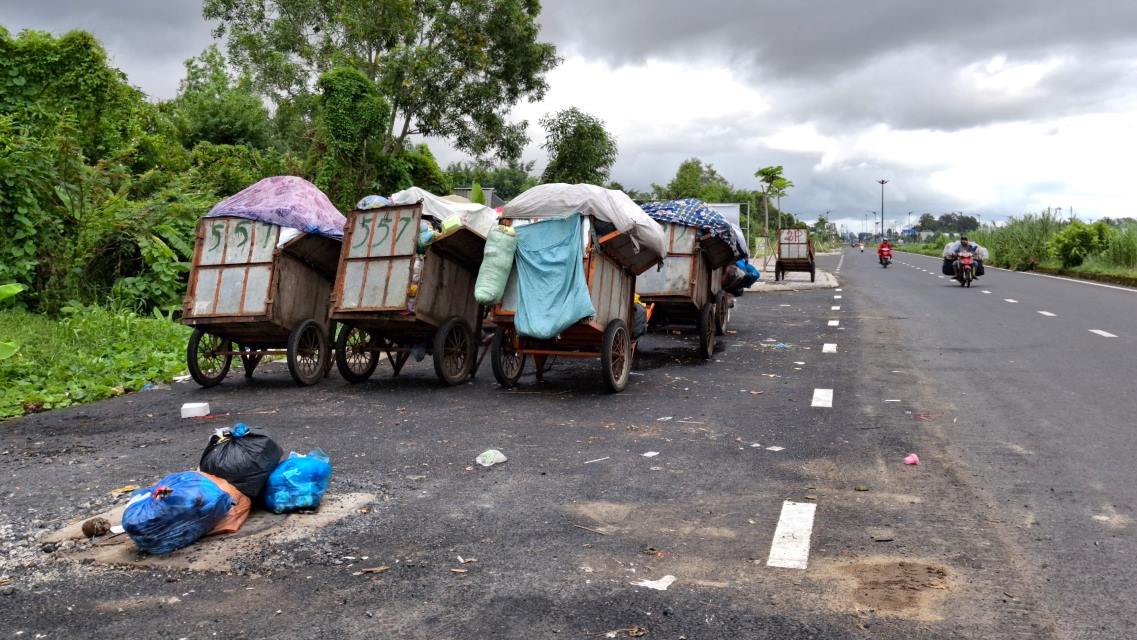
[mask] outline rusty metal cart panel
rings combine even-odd
[[[787,271],[795,271],[808,272],[810,276],[810,282],[814,281],[816,276],[814,247],[808,231],[804,229],[783,229],[779,231],[775,268],[775,281],[783,280]]]
[[[325,373],[329,359],[327,338],[329,299],[340,245],[339,241],[262,222],[236,217],[215,217],[199,220],[187,294],[183,304],[182,323],[196,328],[187,348],[187,362],[192,377],[203,386],[214,386],[226,377],[233,355],[240,356],[249,378],[264,355],[286,355],[293,378],[302,386],[318,381]]]
[[[443,382],[453,385],[466,381],[476,372],[478,340],[483,312],[473,297],[476,275],[481,262],[485,239],[464,226],[436,238],[421,256],[415,250],[423,213],[422,203],[350,212],[348,216],[330,317],[343,325],[336,339],[336,364],[342,376],[351,382],[363,382],[372,376],[381,353],[386,355],[397,376],[410,355],[420,346],[433,355],[436,374]],[[416,261],[420,264],[419,282],[414,283]]]
[[[491,362],[496,380],[504,387],[513,387],[522,374],[527,356],[533,355],[537,369],[538,380],[542,379],[547,358],[553,356],[588,358],[600,358],[604,380],[609,389],[618,392],[626,386],[635,345],[630,336],[637,273],[653,266],[659,259],[634,250],[634,244],[626,234],[615,231],[598,238],[595,233],[595,222],[588,216],[584,216],[585,246],[583,264],[587,287],[597,315],[579,321],[553,339],[544,340],[517,335],[514,323],[518,302],[517,278],[516,269],[511,275],[502,302],[493,310],[493,319],[497,327],[491,348]]]
[[[642,302],[652,307],[650,329],[678,326],[694,326],[699,337],[699,354],[706,360],[713,355],[715,336],[725,332],[731,302],[721,287],[723,266],[733,259],[732,249],[718,238],[710,235],[701,235],[695,227],[669,222],[661,222],[668,240],[668,253],[659,270],[648,270],[637,279],[636,288]]]

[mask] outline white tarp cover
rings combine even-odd
[[[391,195],[391,200],[397,205],[412,205],[421,201],[423,205],[423,214],[440,222],[454,215],[459,215],[466,226],[484,238],[488,236],[490,230],[497,222],[497,214],[491,209],[482,204],[454,202],[435,195],[428,191],[417,187],[411,187]]]
[[[622,191],[605,189],[596,185],[552,183],[535,186],[521,194],[505,205],[502,217],[511,218],[547,218],[564,216],[574,212],[595,217],[611,224],[619,231],[628,234],[637,247],[651,252],[661,257],[666,256],[666,240],[662,227],[637,205]]]

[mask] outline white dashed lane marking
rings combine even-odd
[[[814,390],[811,405],[813,407],[831,408],[833,400],[833,389],[821,389],[819,388]]]
[[[838,311],[842,308],[840,306],[836,305],[832,306],[831,305],[831,310],[834,311]]]
[[[834,299],[838,299],[836,300],[842,299],[843,296],[841,295],[833,295]]]
[[[1056,317],[1056,314],[1053,313],[1048,311],[1040,310],[1036,312],[1042,316],[1051,317]]]
[[[1102,337],[1111,338],[1116,338],[1117,336],[1109,332],[1099,329],[1091,329],[1090,332]]]
[[[837,345],[834,343],[825,343],[823,346],[822,353],[837,353]]]
[[[991,294],[992,292],[988,290],[983,290],[982,293],[985,294]]]
[[[810,541],[816,508],[816,503],[800,503],[784,500],[780,517],[775,531],[766,566],[803,570],[807,568],[810,549]]]
[[[831,327],[835,327],[839,326],[839,320],[829,320],[827,325]]]
[[[1004,301],[1012,304],[1017,304],[1018,302],[1017,300],[1008,298],[1006,299],[1004,299]]]

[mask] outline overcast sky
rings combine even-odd
[[[573,104],[605,120],[618,140],[621,154],[611,177],[639,189],[670,180],[681,160],[693,156],[709,162],[737,186],[757,187],[753,172],[761,166],[780,163],[796,186],[783,206],[807,219],[826,211],[858,231],[864,213],[880,210],[879,177],[891,180],[885,190],[886,218],[905,224],[907,212],[960,210],[992,219],[1056,206],[1084,217],[1137,216],[1129,186],[1137,128],[1137,2],[1087,0],[819,1],[699,0],[545,0],[542,37],[556,44],[565,62],[548,76],[552,88],[543,103],[519,105],[515,115],[530,121],[533,142],[525,157],[545,163],[537,117]],[[102,40],[116,65],[153,98],[172,97],[182,74],[181,62],[211,43],[197,0],[0,0],[0,23],[9,29],[89,30]],[[449,149],[437,148],[442,162],[460,157]]]

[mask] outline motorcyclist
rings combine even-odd
[[[974,277],[982,276],[985,272],[980,254],[982,247],[976,243],[970,241],[967,236],[963,235],[960,240],[953,243],[949,243],[945,248],[944,255],[945,261],[951,260],[952,270],[957,278],[960,272],[960,263],[958,255],[961,251],[967,251],[972,254],[975,264]]]
[[[883,239],[878,248],[877,252],[878,256],[878,260],[883,264],[886,254],[890,260],[891,258],[891,245],[887,239]]]

